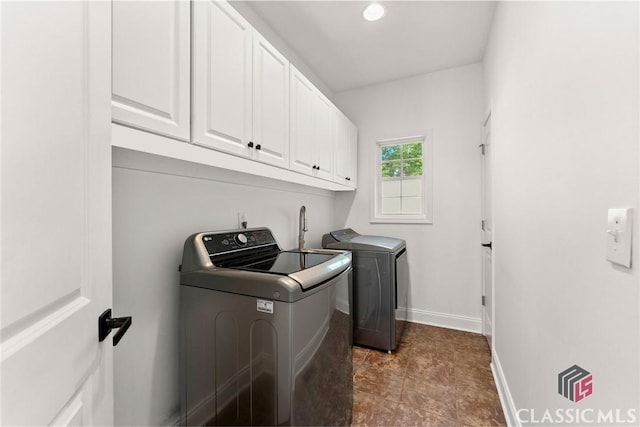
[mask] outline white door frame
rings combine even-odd
[[[491,136],[491,111],[483,123],[481,151],[481,229],[481,256],[482,312],[482,332],[487,338],[489,346],[492,350],[494,345],[495,318],[494,275],[495,253],[493,247],[493,230],[494,226],[493,209],[493,186],[492,177],[493,149],[494,145]],[[487,243],[492,246],[486,247]]]

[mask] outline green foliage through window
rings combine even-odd
[[[422,147],[422,142],[411,142],[402,144],[381,146],[381,174],[382,178],[393,178],[412,177],[423,176]]]

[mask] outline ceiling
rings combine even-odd
[[[270,26],[334,93],[378,83],[473,63],[482,60],[495,8],[495,2],[473,1],[382,1],[386,9],[385,17],[376,22],[366,22],[361,15],[362,11],[369,2],[361,1],[248,1],[247,5]]]

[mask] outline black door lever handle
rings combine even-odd
[[[482,243],[481,246],[484,247],[489,247],[487,248],[492,249],[492,242],[488,242],[490,243]]]
[[[132,317],[111,318],[112,310],[107,308],[99,317],[99,342],[104,341],[112,329],[119,329],[113,339],[113,344],[115,347],[132,324]]]

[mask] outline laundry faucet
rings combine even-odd
[[[307,225],[306,208],[303,204],[300,209],[299,214],[299,227],[298,246],[298,250],[300,251],[304,250],[305,241],[304,238],[304,234],[307,230],[308,232]]]

